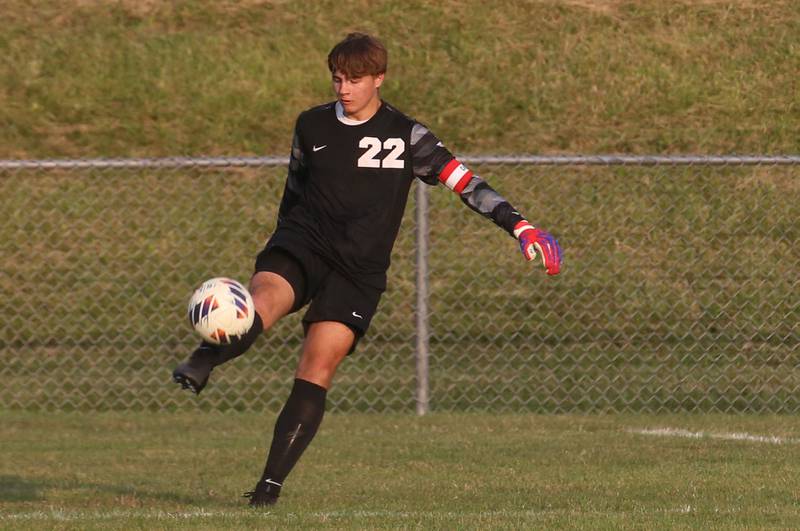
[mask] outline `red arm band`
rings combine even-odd
[[[439,180],[445,185],[456,193],[460,194],[474,174],[461,163],[457,159],[453,158],[448,164],[446,164],[439,176]]]

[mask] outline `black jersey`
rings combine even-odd
[[[346,276],[375,287],[384,289],[391,251],[399,229],[412,180],[418,178],[430,185],[442,182],[459,194],[467,205],[493,220],[511,233],[522,217],[483,181],[461,165],[428,129],[384,102],[371,118],[363,122],[357,122],[344,116],[340,104],[333,102],[302,112],[296,122],[286,185],[279,212],[278,225],[267,246],[291,247],[301,241]]]

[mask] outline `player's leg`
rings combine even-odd
[[[294,303],[294,291],[286,279],[272,272],[257,272],[252,276],[249,288],[256,310],[253,326],[238,340],[224,345],[214,345],[204,341],[186,360],[177,366],[173,372],[173,379],[185,388],[189,388],[198,394],[204,388],[213,369],[218,366],[239,356],[248,350],[259,336],[281,318],[287,314]]]
[[[309,323],[291,393],[276,422],[272,441],[264,471],[255,489],[245,495],[250,498],[250,506],[265,506],[274,504],[278,498],[283,482],[315,435],[324,415],[327,391],[330,387],[337,368],[350,351],[356,338],[355,332],[343,323],[331,321]]]
[[[382,293],[382,289],[366,286],[345,277],[335,271],[331,271],[325,277],[318,290],[313,291],[313,300],[303,320],[306,327],[306,336],[301,357],[295,375],[295,382],[289,399],[276,424],[273,438],[263,475],[251,496],[251,505],[268,505],[275,502],[283,481],[312,439],[322,419],[325,406],[326,395],[338,366],[365,333],[375,312]]]
[[[259,335],[268,330],[282,317],[296,310],[302,305],[305,288],[305,276],[299,262],[288,253],[277,249],[270,249],[261,253],[256,263],[256,271],[250,281],[249,288],[256,310],[254,321],[250,329],[238,340],[226,345],[214,345],[204,342],[183,362],[173,371],[173,380],[198,394],[205,387],[212,369],[239,356],[248,350]]]

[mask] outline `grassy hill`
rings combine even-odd
[[[626,2],[611,0],[461,2],[457,1],[242,1],[180,0],[168,3],[121,0],[110,6],[98,0],[74,0],[70,2],[5,0],[0,38],[0,152],[1,158],[54,157],[286,154],[295,115],[304,108],[332,98],[324,59],[330,47],[350,30],[367,30],[382,37],[390,49],[390,71],[383,97],[430,126],[456,153],[630,152],[634,153],[737,152],[797,153],[800,149],[800,87],[800,3],[789,1],[757,2]]]

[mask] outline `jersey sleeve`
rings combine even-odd
[[[462,201],[472,210],[488,218],[516,238],[519,233],[518,227],[529,224],[521,214],[504,198],[479,176],[475,174],[459,161],[452,154],[435,135],[422,124],[417,123],[412,127],[411,140],[411,148],[414,176],[431,185],[435,185],[440,182],[459,195]]]
[[[307,176],[307,167],[302,146],[300,118],[298,118],[294,131],[291,150],[286,183],[278,214],[278,224],[298,202],[301,196],[303,187]]]
[[[415,123],[412,128],[410,141],[411,145],[412,164],[414,176],[429,185],[435,185],[439,182],[438,176],[447,163],[454,157],[434,134],[426,127],[419,123]]]

